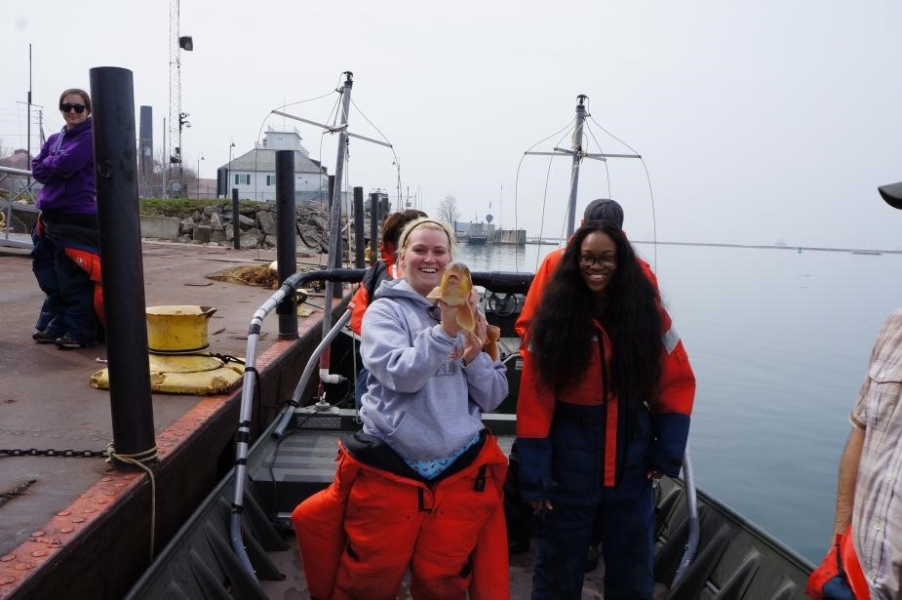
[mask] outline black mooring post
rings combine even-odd
[[[355,268],[365,268],[365,242],[364,238],[365,224],[365,217],[363,191],[363,187],[353,187],[354,212],[355,254]]]
[[[278,277],[280,284],[297,272],[296,241],[295,174],[294,162],[295,158],[295,150],[277,150],[275,170],[276,174],[277,236],[277,253]],[[294,294],[289,294],[276,306],[279,317],[279,339],[298,339],[297,302]]]
[[[232,188],[232,204],[233,238],[233,246],[235,250],[240,250],[240,220],[239,205],[238,188]]]
[[[97,199],[101,258],[103,266],[103,289],[113,437],[116,454],[146,463],[156,461],[156,453],[149,362],[137,178],[136,135],[132,71],[116,67],[98,67],[90,69]],[[118,466],[129,464],[116,461],[112,462]]]
[[[370,230],[371,234],[370,241],[370,266],[375,265],[380,258],[379,253],[379,238],[380,209],[379,196],[377,193],[370,193]]]

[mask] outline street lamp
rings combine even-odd
[[[224,194],[226,199],[230,198],[231,176],[231,168],[232,164],[233,150],[236,145],[234,142],[233,138],[230,138],[229,161],[227,171],[226,185],[225,194]]]
[[[200,196],[200,187],[201,183],[200,170],[200,162],[206,159],[202,154],[199,154],[197,163],[196,178],[196,195],[199,200]]]

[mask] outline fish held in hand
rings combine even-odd
[[[440,300],[449,306],[457,307],[455,318],[458,325],[469,334],[474,334],[476,323],[475,316],[469,304],[469,299],[473,286],[472,279],[468,267],[462,263],[454,262],[447,266],[442,275],[441,284],[437,286],[427,295],[427,299]]]

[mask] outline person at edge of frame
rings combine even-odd
[[[899,486],[902,479],[902,368],[902,307],[887,318],[875,341],[864,381],[849,416],[851,426],[849,435],[839,463],[836,504],[832,547],[810,577],[806,591],[811,598],[829,600],[897,600],[902,594],[902,508],[899,502]],[[902,182],[878,187],[879,193],[889,206],[902,211]]]

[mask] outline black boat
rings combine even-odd
[[[235,466],[159,555],[129,593],[128,599],[201,598],[299,598],[308,594],[289,515],[298,503],[332,482],[338,441],[341,435],[361,428],[353,404],[353,389],[359,362],[355,338],[345,327],[350,318],[347,294],[333,309],[334,285],[360,281],[365,270],[333,267],[321,271],[291,275],[251,317],[237,437]],[[803,597],[812,564],[714,498],[695,490],[691,459],[685,455],[682,479],[664,477],[657,488],[655,554],[656,596],[678,599],[718,598],[788,600]],[[288,298],[296,298],[297,289],[311,282],[325,282],[322,342],[306,356],[306,365],[283,412],[251,446],[251,422],[257,384],[256,349],[261,322]],[[532,278],[532,273],[473,272],[473,282],[481,291],[481,307],[490,323],[502,328],[499,349],[506,368],[511,393],[496,412],[482,418],[508,452],[515,436],[515,405],[521,369],[519,346],[513,327]],[[524,552],[511,558],[511,598],[529,597],[531,552]],[[331,256],[342,256],[338,219],[341,190],[334,190]],[[588,575],[583,597],[601,598],[602,585],[598,572]],[[581,137],[575,136],[571,154],[575,170],[586,155],[579,146]],[[575,177],[567,212],[572,233],[575,207]],[[577,98],[577,130],[585,117],[584,96]],[[342,164],[347,132],[342,129],[337,170]],[[350,75],[343,98],[345,123],[350,90]],[[330,368],[322,368],[320,356],[330,356]]]
[[[334,476],[337,438],[360,427],[352,399],[356,339],[344,328],[350,314],[345,309],[347,298],[335,310],[336,323],[309,359],[288,408],[248,450],[239,443],[237,464],[167,546],[128,594],[129,599],[198,598],[287,598],[305,594],[306,586],[289,517],[294,507],[305,498],[328,485]],[[683,479],[663,478],[657,492],[657,526],[655,548],[655,575],[662,598],[692,598],[782,599],[803,598],[807,579],[813,567],[810,563],[722,503],[694,489],[690,459],[686,456]],[[513,324],[532,276],[526,273],[473,273],[474,283],[484,289],[482,301],[488,320],[502,328],[501,357],[507,368],[512,394],[496,413],[484,415],[484,420],[508,451],[513,440],[515,423],[514,400],[519,380],[518,342],[513,333]],[[250,330],[299,285],[312,281],[360,281],[363,270],[334,269],[294,275],[255,313]],[[305,394],[325,348],[330,350],[339,382],[324,386],[324,397],[338,397],[333,403]],[[511,598],[527,597],[530,583],[530,552],[511,560]],[[255,388],[253,362],[255,339],[250,335],[242,414],[250,408]],[[601,576],[589,574],[586,593],[601,594]]]

